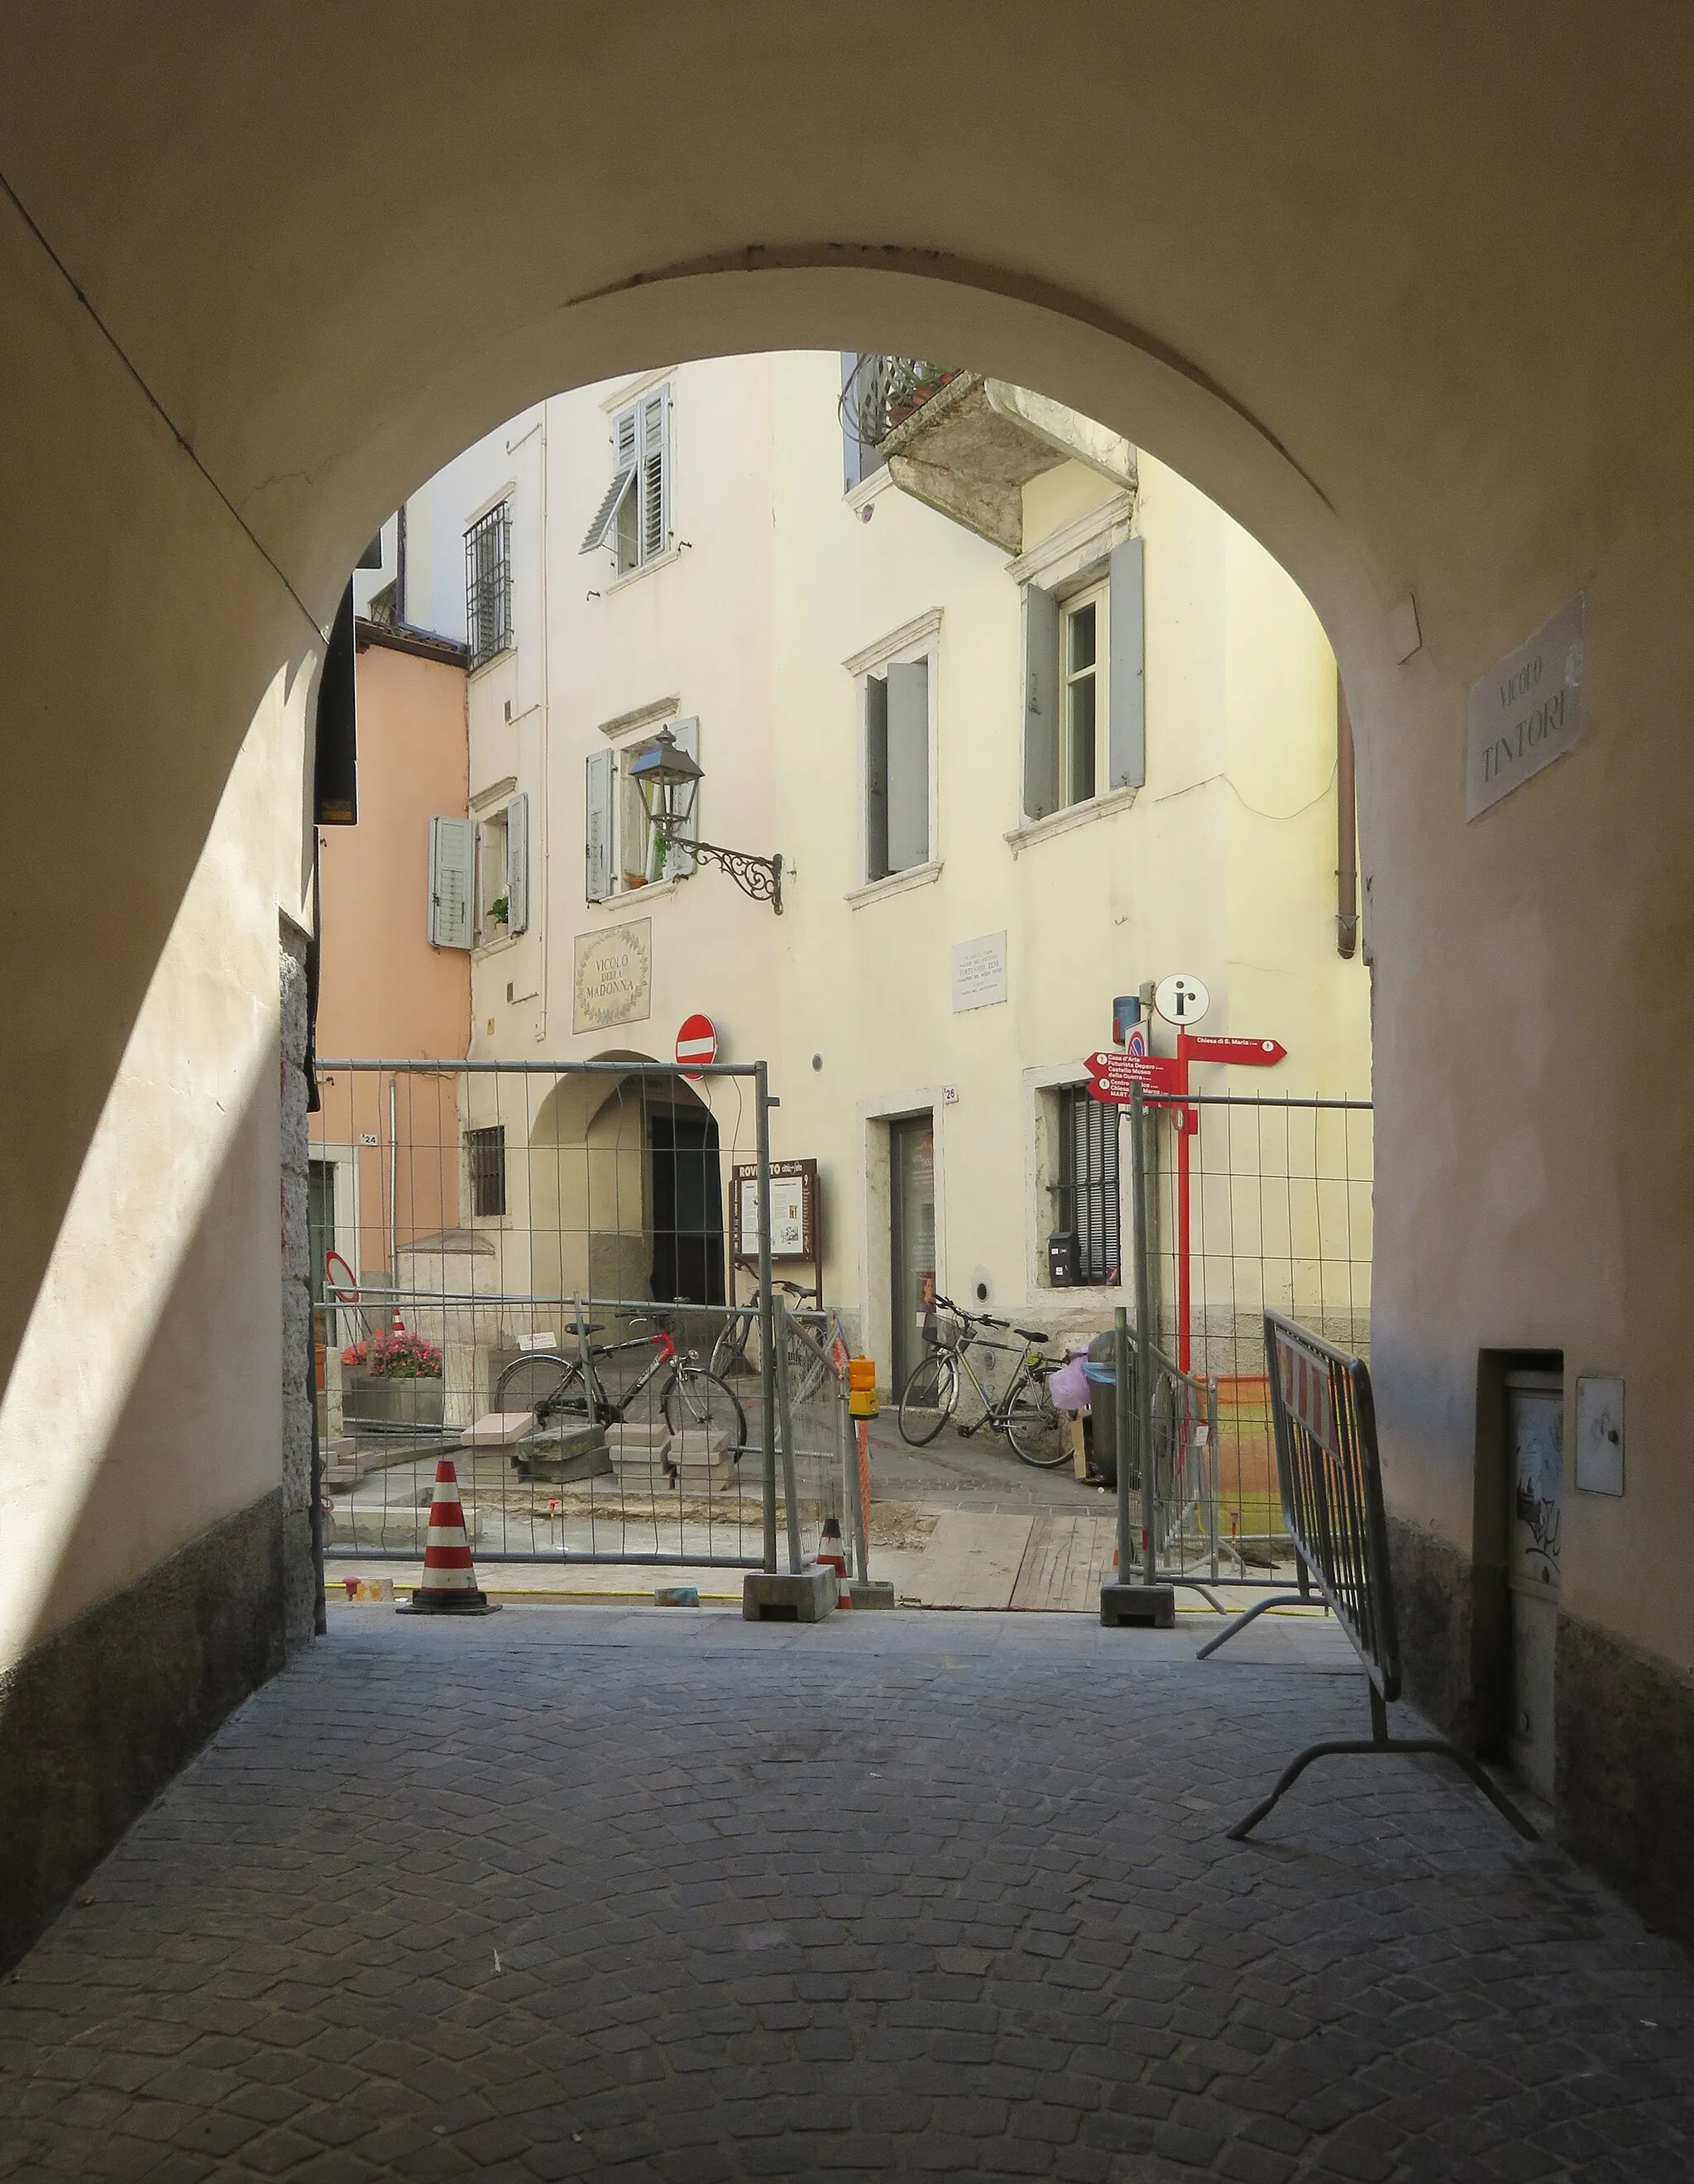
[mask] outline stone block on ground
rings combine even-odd
[[[834,1571],[812,1565],[797,1573],[748,1572],[744,1582],[743,1613],[744,1620],[822,1622],[837,1606],[837,1580]]]
[[[1101,1624],[1106,1627],[1168,1629],[1174,1626],[1174,1591],[1171,1586],[1107,1583],[1101,1587]]]

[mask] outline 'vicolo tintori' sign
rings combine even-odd
[[[1579,593],[1554,614],[1538,632],[1474,685],[1469,692],[1467,776],[1467,818],[1471,820],[1569,749],[1580,739],[1583,728],[1584,594]]]

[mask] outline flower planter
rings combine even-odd
[[[443,1422],[443,1381],[441,1377],[393,1378],[347,1373],[343,1385],[343,1416],[347,1429],[366,1427],[391,1432],[441,1427]]]

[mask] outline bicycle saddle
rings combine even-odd
[[[1025,1340],[1038,1343],[1044,1343],[1050,1340],[1050,1334],[1021,1327],[1016,1327],[1012,1330]]]

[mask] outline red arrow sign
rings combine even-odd
[[[1185,1058],[1196,1061],[1255,1066],[1273,1066],[1285,1058],[1286,1049],[1277,1040],[1229,1036],[1209,1036],[1184,1034]]]
[[[1117,1052],[1099,1052],[1088,1057],[1085,1065],[1089,1075],[1091,1095],[1103,1103],[1129,1103],[1138,1085],[1145,1092],[1179,1093],[1184,1088],[1181,1064],[1174,1058]]]

